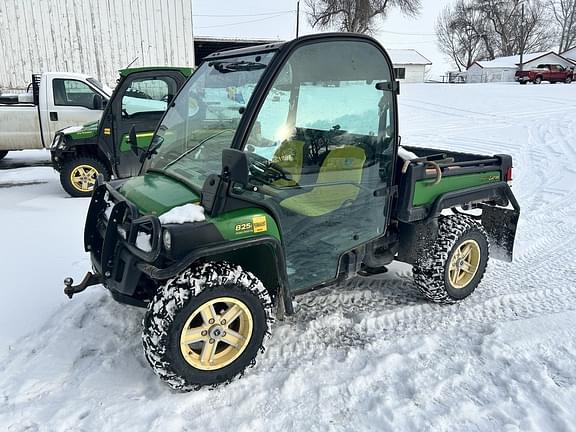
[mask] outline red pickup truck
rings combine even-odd
[[[543,81],[549,81],[550,83],[563,82],[569,84],[574,80],[574,72],[573,68],[566,68],[558,64],[540,64],[535,68],[528,70],[517,71],[514,78],[521,84],[525,84],[528,82],[532,82],[535,84],[539,84]]]

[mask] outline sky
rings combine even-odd
[[[295,37],[296,0],[245,0],[241,2],[234,2],[219,0],[193,0],[194,32],[195,36],[210,36],[255,38],[289,40]],[[416,49],[433,63],[430,75],[430,79],[439,79],[446,71],[455,69],[438,49],[434,29],[437,17],[445,5],[451,4],[454,0],[422,0],[423,7],[419,16],[415,18],[404,17],[399,11],[392,9],[384,21],[378,21],[378,30],[374,36],[387,48],[398,49]],[[300,4],[300,35],[317,32],[308,23],[306,15],[307,8],[304,0]]]

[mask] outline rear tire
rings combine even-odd
[[[103,175],[105,180],[110,180],[110,174],[108,168],[99,160],[93,157],[87,156],[81,156],[69,160],[64,163],[60,171],[60,181],[64,190],[74,197],[91,197],[96,180],[96,178],[99,174]]]
[[[8,151],[0,151],[0,160],[2,160],[8,153]]]
[[[413,269],[414,281],[422,293],[430,300],[437,303],[453,303],[469,296],[476,288],[484,275],[489,256],[489,245],[487,235],[483,227],[473,219],[467,216],[458,215],[444,217],[439,220],[439,229],[438,236],[434,244],[426,250],[422,250],[418,255],[418,259]]]
[[[145,356],[155,373],[173,389],[181,391],[196,390],[203,386],[213,386],[230,381],[234,378],[243,374],[246,368],[255,364],[257,354],[264,351],[263,343],[265,338],[270,335],[270,328],[273,321],[271,297],[263,285],[255,276],[238,266],[225,263],[208,263],[184,271],[161,287],[149,305],[143,321],[142,339]]]

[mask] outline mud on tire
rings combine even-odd
[[[482,226],[469,216],[456,215],[443,217],[439,221],[439,227],[438,236],[435,242],[430,248],[419,252],[417,261],[413,268],[414,282],[426,298],[434,302],[450,304],[468,297],[477,287],[484,275],[489,255],[489,246],[487,234]],[[473,276],[465,286],[456,288],[451,281],[450,274],[450,264],[455,253],[465,242],[474,243],[478,246],[479,252],[477,258],[477,268]]]
[[[270,336],[271,325],[273,321],[273,302],[268,292],[259,279],[239,266],[226,263],[206,263],[184,271],[161,287],[149,305],[143,321],[142,339],[145,356],[155,373],[173,389],[181,391],[195,390],[203,386],[214,386],[221,383],[226,383],[243,374],[246,368],[255,364],[257,354],[264,351],[264,340]],[[230,363],[220,368],[207,370],[196,367],[186,358],[181,349],[181,337],[184,329],[198,310],[206,305],[223,298],[233,298],[245,305],[251,316],[252,324],[251,334],[239,356]]]

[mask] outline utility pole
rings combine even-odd
[[[299,19],[300,5],[300,1],[297,1],[296,18],[296,37],[300,36],[299,35]]]
[[[525,8],[524,2],[522,2],[521,7],[521,24],[520,22],[521,27],[521,31],[520,52],[520,71],[524,70],[523,69],[523,61],[524,47],[525,41],[524,43],[525,38],[524,31],[525,27],[524,22],[524,6]]]

